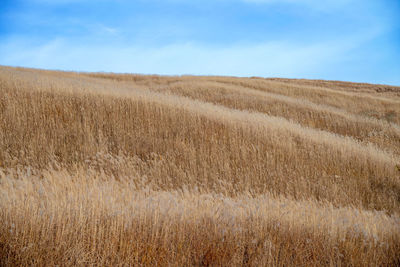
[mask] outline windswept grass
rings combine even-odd
[[[399,88],[369,85],[316,81],[218,77],[174,77],[56,72],[18,68],[0,67],[0,221],[0,264],[7,265],[164,265],[253,265],[292,266],[351,265],[400,265],[400,105]]]

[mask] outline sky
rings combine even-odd
[[[0,0],[0,65],[20,66],[46,69],[176,75],[219,75],[300,78],[336,80],[400,85],[400,0],[109,0]]]

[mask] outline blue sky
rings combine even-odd
[[[394,0],[135,0],[0,0],[0,64],[50,69],[163,74],[173,75],[178,74],[248,76],[328,79],[400,85],[400,0]]]

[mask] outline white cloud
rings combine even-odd
[[[42,45],[31,46],[26,38],[14,38],[0,44],[0,64],[56,69],[90,71],[133,72],[138,73],[218,75],[251,76],[313,77],[321,77],[326,69],[337,64],[343,59],[348,59],[350,52],[364,41],[366,37],[362,36],[337,42],[331,42],[303,45],[280,41],[255,44],[239,44],[228,46],[210,46],[193,43],[180,43],[156,47],[147,47],[136,45],[123,45],[117,46],[109,45],[83,44],[63,39],[56,39]]]
[[[356,2],[360,0],[240,0],[240,1],[251,4],[287,4],[299,6],[303,6],[311,9],[315,9],[320,11],[325,10],[329,11],[333,11],[338,8],[342,8],[347,5],[351,4]]]

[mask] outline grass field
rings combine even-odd
[[[225,77],[173,76],[60,72],[0,66],[0,265],[63,265],[209,266],[400,266],[400,87],[330,81]]]

